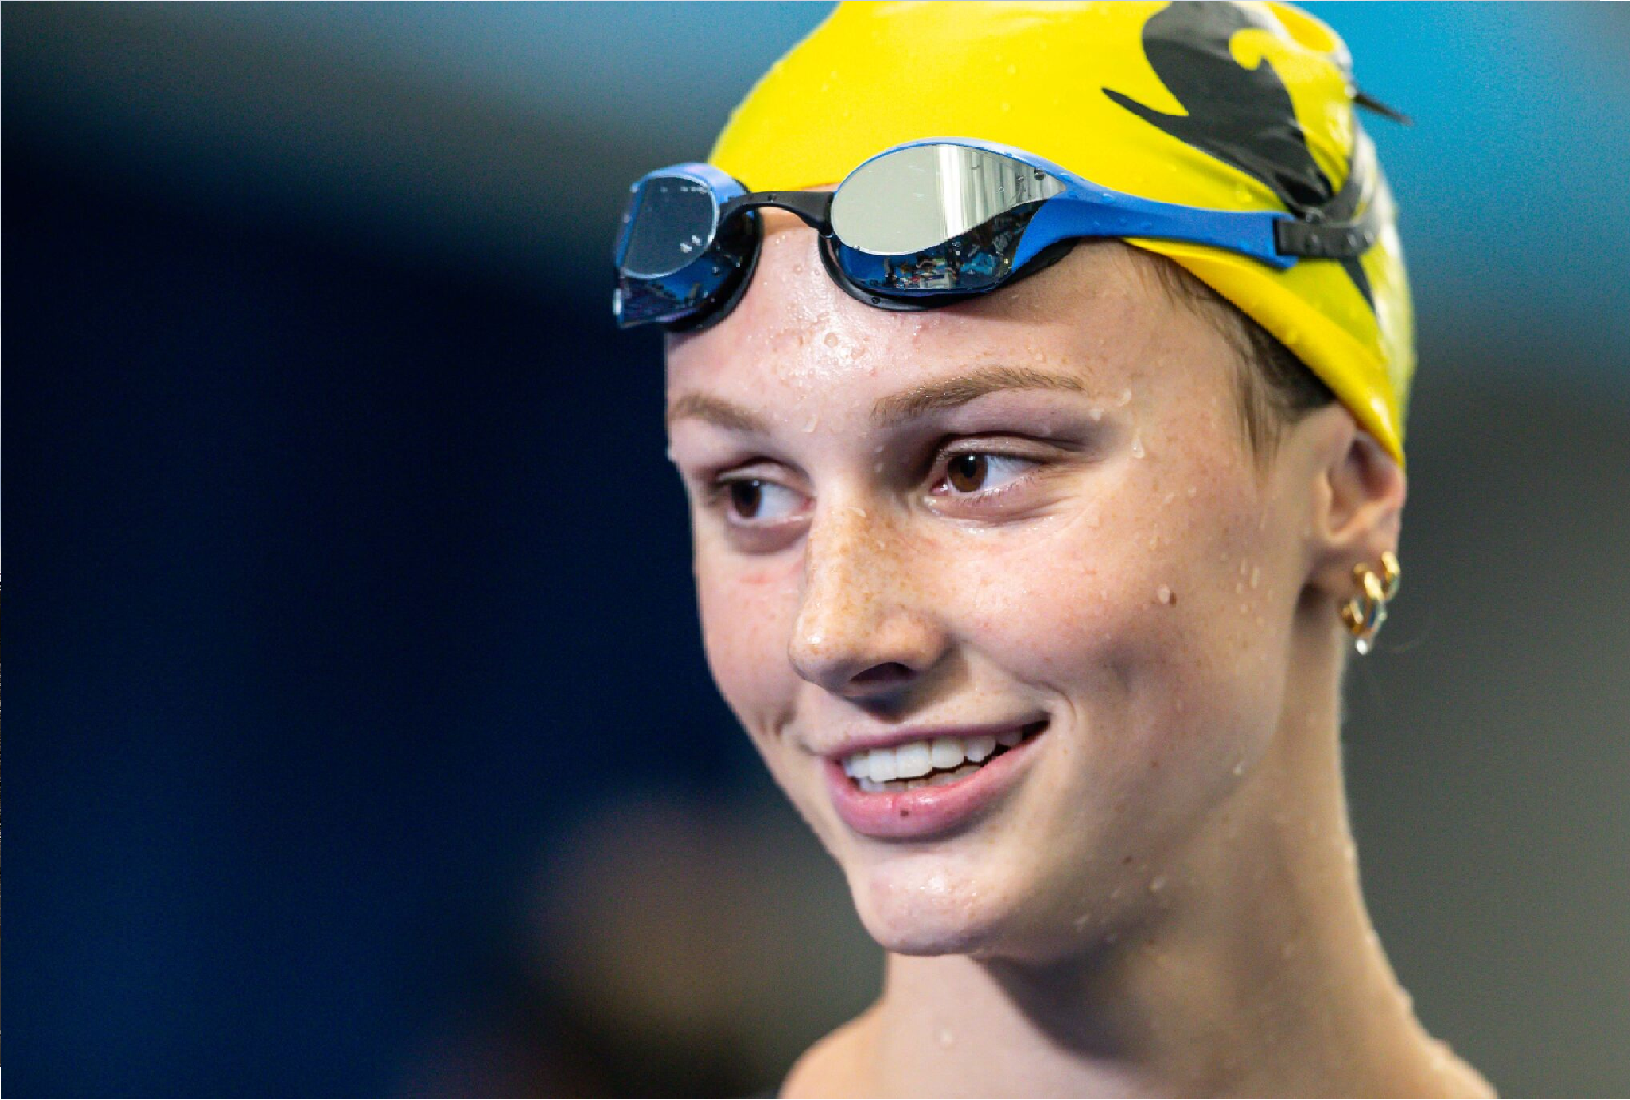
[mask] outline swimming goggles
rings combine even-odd
[[[1216,210],[1157,202],[1101,187],[1021,149],[969,139],[936,138],[895,146],[865,161],[831,191],[753,192],[709,164],[688,163],[653,171],[634,183],[615,249],[617,280],[612,309],[620,327],[660,322],[675,331],[701,328],[724,317],[746,291],[763,241],[759,208],[786,209],[819,232],[822,263],[836,283],[855,298],[881,309],[911,311],[942,307],[987,293],[1048,266],[1082,238],[1152,238],[1225,248],[1282,271],[1303,259],[1355,259],[1374,242],[1380,229],[1368,212],[1355,222],[1329,223],[1312,210],[1299,218],[1285,212]]]

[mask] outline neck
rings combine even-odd
[[[1039,964],[998,958],[889,956],[884,995],[873,1009],[796,1071],[787,1089],[870,1095],[1000,1095],[1012,1093],[1018,1081],[1032,1095],[1464,1095],[1489,1092],[1489,1085],[1420,1028],[1375,936],[1363,903],[1340,777],[1336,705],[1342,659],[1336,641],[1320,641],[1320,659],[1289,689],[1274,745],[1189,851],[1178,854],[1147,919],[1120,933],[1108,932],[1083,953]]]

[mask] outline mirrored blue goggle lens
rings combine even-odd
[[[717,206],[711,190],[702,183],[681,176],[666,176],[646,180],[635,189],[625,216],[623,246],[617,260],[620,273],[633,278],[654,279],[670,275],[690,265],[712,244],[717,222]]]
[[[838,242],[833,253],[846,275],[862,288],[900,297],[977,293],[998,287],[1013,274],[1012,262],[1026,227],[1043,202],[1067,189],[1064,183],[1050,174],[1003,154],[956,145],[928,145],[899,150],[870,161],[848,177],[833,198],[831,219]]]
[[[677,329],[701,326],[722,305],[729,303],[741,290],[755,263],[759,216],[750,211],[732,218],[713,234],[710,246],[700,252],[693,246],[689,252],[676,246],[672,249],[687,260],[682,266],[663,275],[637,275],[626,257],[633,252],[631,246],[620,264],[614,309],[618,323],[624,327],[650,322],[661,323]],[[638,234],[629,233],[630,246]]]

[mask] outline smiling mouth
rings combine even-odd
[[[841,758],[842,769],[857,789],[865,793],[892,793],[953,784],[971,777],[997,757],[1039,734],[1048,724],[1044,719],[1019,728],[1001,733],[966,736],[945,736],[857,752]]]

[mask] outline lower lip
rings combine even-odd
[[[1038,733],[1026,738],[1018,745],[994,757],[967,778],[951,784],[894,792],[864,792],[845,774],[840,760],[829,759],[825,762],[827,782],[836,811],[845,824],[857,833],[878,839],[907,840],[927,839],[967,826],[991,808],[1015,782],[1028,761],[1033,745],[1044,734]]]

